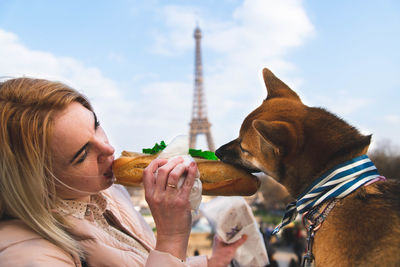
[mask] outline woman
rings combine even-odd
[[[236,250],[246,240],[245,236],[234,244],[226,245],[216,237],[211,258],[201,256],[185,259],[191,224],[191,216],[188,198],[197,170],[195,163],[185,168],[180,158],[170,162],[159,159],[152,162],[146,169],[143,178],[146,198],[157,226],[157,239],[150,228],[132,206],[129,196],[122,186],[113,184],[115,178],[111,169],[114,151],[98,121],[90,104],[83,95],[61,83],[37,79],[19,78],[0,83],[0,266],[166,266],[227,266]],[[187,180],[179,190],[166,184],[176,185],[179,177],[186,173]]]

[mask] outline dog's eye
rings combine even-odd
[[[242,152],[243,153],[247,155],[250,155],[250,152],[242,147],[240,143],[240,146],[239,146]]]

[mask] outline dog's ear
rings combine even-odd
[[[265,84],[267,88],[268,96],[267,94],[267,99],[270,99],[276,97],[281,97],[294,99],[300,101],[300,100],[299,96],[284,83],[272,73],[269,69],[265,68],[263,70],[263,76]]]
[[[296,148],[297,141],[295,132],[293,128],[289,123],[282,121],[274,121],[254,120],[252,124],[260,136],[267,142],[278,148],[281,155],[286,155]]]

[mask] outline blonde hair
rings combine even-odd
[[[16,78],[0,83],[0,220],[8,218],[18,218],[33,230],[44,238],[70,253],[83,257],[83,253],[77,241],[65,230],[62,219],[57,217],[52,211],[55,207],[56,197],[55,184],[52,166],[52,157],[49,142],[51,136],[53,120],[55,113],[66,108],[71,102],[78,102],[92,111],[91,105],[85,97],[75,90],[61,83],[39,79],[23,78]]]

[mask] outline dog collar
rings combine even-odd
[[[294,220],[298,214],[302,214],[312,208],[330,199],[336,198],[339,199],[345,197],[366,183],[378,177],[379,175],[376,168],[367,155],[362,155],[338,165],[325,173],[317,179],[300,195],[298,200],[290,203],[286,208],[284,216],[281,223],[273,230],[272,234],[276,234],[282,228]]]

